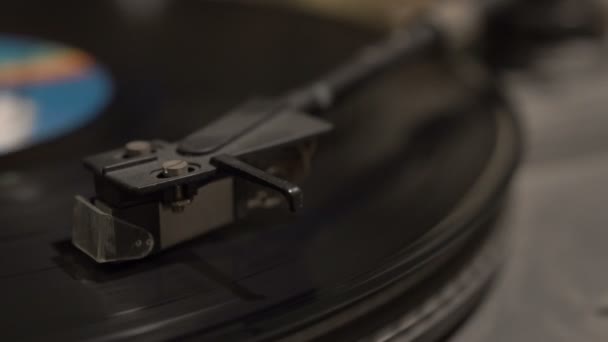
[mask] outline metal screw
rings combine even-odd
[[[153,147],[151,143],[146,141],[133,141],[125,144],[125,157],[133,157],[146,155],[152,153]]]
[[[170,205],[171,210],[176,213],[180,213],[184,211],[186,207],[192,203],[193,202],[189,199],[182,199],[184,200],[180,200],[172,202]]]
[[[176,177],[184,175],[188,173],[189,165],[186,161],[180,160],[171,160],[163,163],[162,165],[163,171],[163,175],[166,177]],[[173,196],[175,200],[169,204],[174,212],[180,212],[184,211],[184,208],[191,203],[191,199],[185,198],[184,193],[184,189],[180,186],[176,186],[173,190]]]
[[[184,175],[188,173],[188,168],[189,166],[187,162],[182,160],[170,160],[162,164],[163,170],[163,174],[168,177],[175,177]]]

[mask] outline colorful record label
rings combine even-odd
[[[0,35],[0,155],[17,150],[69,133],[95,118],[109,102],[112,94],[112,86],[109,76],[95,61],[91,56],[79,50],[54,43],[14,36]]]

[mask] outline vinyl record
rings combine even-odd
[[[437,59],[401,66],[365,86],[327,116],[337,128],[321,140],[310,178],[302,185],[306,195],[306,209],[297,215],[261,210],[245,220],[149,258],[133,263],[98,265],[70,245],[71,210],[75,193],[91,193],[88,176],[78,163],[81,157],[139,139],[176,140],[255,94],[274,95],[314,79],[381,34],[289,10],[234,3],[195,1],[155,2],[156,6],[137,7],[136,1],[23,1],[2,5],[0,32],[74,48],[92,57],[110,81],[113,95],[93,120],[78,129],[2,157],[0,180],[0,289],[5,293],[0,330],[6,340],[92,340],[96,341],[190,339],[198,341],[333,338],[351,340],[354,321],[363,336],[381,328],[378,323],[363,317],[396,301],[413,314],[429,297],[454,298],[456,292],[462,297],[445,308],[452,316],[414,317],[434,338],[448,332],[479,296],[500,262],[494,256],[499,236],[493,225],[519,154],[519,132],[511,112],[489,86],[470,89],[447,64]],[[445,289],[455,279],[470,292]],[[77,95],[68,94],[65,101],[77,101]],[[414,302],[400,301],[409,293]]]

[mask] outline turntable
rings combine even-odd
[[[488,36],[505,33],[491,25],[522,11],[501,2],[467,1],[428,2],[396,20],[400,28],[391,30],[354,24],[351,19],[316,15],[309,7],[229,1],[90,1],[85,4],[69,0],[42,1],[26,0],[4,4],[0,13],[0,218],[0,287],[4,293],[0,336],[7,340],[191,340],[195,341],[286,340],[444,340],[473,311],[488,292],[508,254],[509,226],[503,223],[510,185],[522,152],[522,134],[518,118],[499,80],[494,43]]]

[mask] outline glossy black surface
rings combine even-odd
[[[497,140],[499,120],[511,120],[510,114],[498,114],[495,102],[465,87],[444,64],[431,61],[398,68],[362,89],[327,117],[336,125],[336,132],[322,139],[310,179],[303,184],[306,209],[295,217],[280,211],[256,213],[247,220],[138,263],[98,266],[76,251],[69,242],[72,196],[90,191],[89,179],[77,160],[84,155],[114,147],[129,140],[155,138],[175,140],[254,93],[273,94],[313,79],[378,34],[286,11],[211,2],[187,1],[172,2],[158,15],[136,17],[109,1],[89,1],[85,7],[79,1],[53,1],[23,1],[5,6],[0,15],[0,30],[49,38],[80,47],[99,57],[117,80],[116,98],[101,120],[72,135],[0,160],[3,172],[0,179],[0,290],[3,294],[1,331],[6,340],[51,338],[108,340],[134,338],[149,340],[187,336],[215,341],[228,336],[235,339],[275,336],[282,330],[303,325],[406,276],[420,282],[419,264],[440,259],[442,248],[428,249],[429,240],[438,245],[457,246],[463,227],[486,209],[485,204],[501,194],[517,155],[516,133],[510,128],[507,141]],[[506,143],[509,150],[485,183],[485,194],[470,194],[492,162],[498,145]],[[466,201],[473,208],[457,222],[441,223]]]

